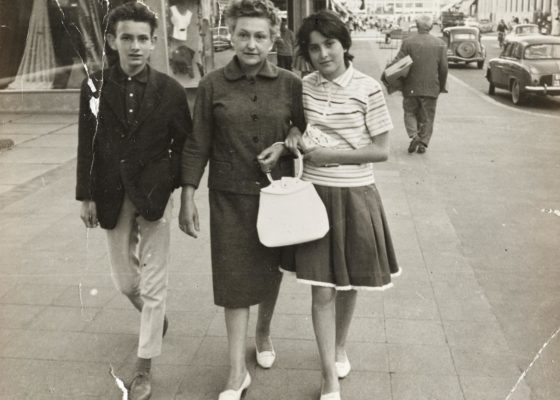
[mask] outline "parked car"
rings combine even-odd
[[[511,31],[505,36],[504,43],[506,43],[516,38],[526,36],[534,35],[539,34],[539,29],[538,25],[534,24],[519,24],[512,27]]]
[[[226,50],[232,47],[231,40],[231,35],[228,28],[224,26],[217,27],[211,28],[213,44],[214,51],[218,52],[221,51]]]
[[[487,33],[492,32],[494,28],[494,24],[488,19],[481,19],[477,22],[479,22],[479,26],[478,27],[481,33]]]
[[[464,21],[464,26],[473,27],[479,28],[479,21],[474,17],[467,17]]]
[[[448,62],[459,63],[463,62],[467,64],[472,63],[476,63],[478,68],[482,70],[486,56],[486,51],[485,46],[481,43],[480,32],[478,28],[462,26],[460,27],[448,27],[443,30],[443,37],[447,44],[447,58]]]
[[[489,85],[488,93],[494,96],[496,87],[510,91],[513,104],[521,104],[531,94],[547,95],[556,96],[560,95],[560,37],[536,35],[516,38],[507,43],[499,57],[489,60],[486,75]]]
[[[451,11],[445,11],[441,12],[441,27],[443,28],[455,26],[459,26],[464,25],[464,14],[463,12]]]
[[[404,39],[414,34],[417,34],[418,32],[417,26],[414,24],[415,25],[410,25],[407,31],[403,31],[402,34],[402,39]]]

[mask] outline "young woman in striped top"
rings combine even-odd
[[[309,148],[309,140],[297,133],[290,134],[285,145],[295,152],[297,147],[304,152],[304,179],[313,182],[328,211],[331,231],[322,239],[297,246],[295,253],[295,271],[298,281],[312,285],[312,309],[313,323],[322,364],[321,400],[340,400],[340,388],[338,379],[347,376],[351,368],[345,349],[345,344],[356,301],[356,289],[382,290],[391,286],[391,276],[399,275],[399,270],[381,200],[375,185],[372,163],[386,161],[388,156],[388,132],[393,126],[379,82],[353,68],[351,61],[353,57],[349,52],[351,41],[350,33],[339,17],[328,11],[321,11],[304,19],[297,36],[300,53],[317,70],[303,79],[303,102],[308,129],[319,135],[326,135],[317,147]]]

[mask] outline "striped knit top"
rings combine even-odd
[[[380,85],[376,80],[356,70],[351,65],[343,74],[332,81],[326,79],[317,71],[310,74],[303,79],[303,101],[304,111],[307,123],[315,126],[325,133],[332,136],[339,143],[334,149],[351,150],[363,147],[372,143],[372,137],[391,130],[393,126]],[[348,165],[341,165],[337,167],[317,167],[306,163],[304,167],[303,179],[322,186],[353,187],[368,185],[375,182],[372,163]]]

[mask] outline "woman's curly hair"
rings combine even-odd
[[[250,17],[263,18],[269,20],[270,24],[271,36],[273,39],[278,36],[281,23],[281,19],[278,8],[269,0],[230,0],[225,13],[226,22],[231,34],[234,30],[238,19],[242,17]]]

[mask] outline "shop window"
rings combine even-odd
[[[182,84],[187,87],[196,86],[201,77],[212,67],[212,42],[221,38],[224,43],[224,51],[227,47],[228,35],[219,36],[219,32],[227,31],[226,25],[214,29],[211,9],[197,0],[166,0],[166,26],[169,73]],[[224,22],[220,18],[218,23]]]
[[[91,72],[101,68],[103,55],[103,38],[102,21],[106,11],[104,2],[81,0],[25,0],[14,2],[7,0],[0,0],[2,6],[0,15],[2,30],[0,37],[0,78],[0,89],[13,90],[35,90],[77,88],[86,75],[86,71]]]
[[[117,61],[117,55],[105,45],[103,20],[109,10],[130,0],[17,0],[0,0],[0,90],[29,90],[78,89],[86,76],[108,66]],[[146,0],[142,1],[154,10],[159,17],[158,40],[151,62],[159,69],[170,74],[186,87],[197,86],[200,78],[210,71],[226,64],[233,55],[229,33],[223,15],[225,1],[218,0]]]

